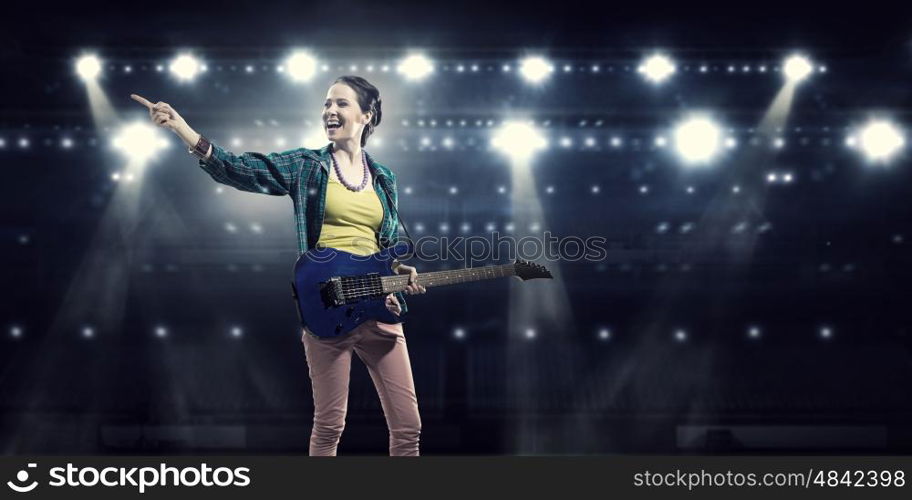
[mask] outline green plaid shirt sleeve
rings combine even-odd
[[[398,208],[398,189],[396,175],[389,171],[389,176],[391,188],[389,192],[392,204],[397,214]],[[398,229],[399,223],[398,219],[395,215],[391,214],[390,224],[387,237],[394,243],[398,235]],[[400,317],[403,317],[408,311],[408,307],[406,301],[406,296],[404,292],[397,292],[396,296],[401,306],[401,310]]]
[[[389,177],[391,189],[390,187],[389,193],[395,213],[392,209],[391,211],[390,224],[387,237],[394,243],[399,233],[399,219],[394,215],[398,210],[398,191],[397,180],[395,174],[390,173]]]
[[[249,152],[237,155],[213,143],[211,156],[206,160],[200,160],[198,165],[216,181],[244,191],[275,195],[287,195],[291,193],[297,180],[299,162],[293,151],[265,154],[253,152]]]

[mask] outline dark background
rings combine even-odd
[[[379,3],[129,4],[21,5],[4,17],[0,38],[0,120],[2,187],[0,342],[0,443],[5,453],[306,453],[312,411],[309,378],[286,282],[297,252],[289,200],[217,188],[171,136],[171,147],[147,169],[137,201],[136,224],[119,239],[105,239],[106,222],[122,220],[113,203],[120,186],[109,178],[123,163],[107,146],[114,131],[95,128],[83,84],[72,72],[73,59],[84,50],[95,50],[106,60],[101,86],[122,118],[145,118],[130,92],[173,104],[194,128],[230,149],[268,151],[293,148],[319,107],[335,69],[298,88],[271,70],[291,47],[303,46],[338,65],[396,60],[410,48],[423,48],[441,64],[512,65],[524,51],[540,51],[577,68],[614,67],[617,72],[576,70],[535,89],[498,70],[459,75],[442,69],[426,83],[404,84],[395,74],[364,74],[384,92],[383,146],[368,150],[400,176],[401,211],[413,232],[485,235],[488,222],[501,229],[513,219],[509,200],[495,189],[510,182],[508,162],[484,148],[495,122],[519,111],[546,125],[553,146],[534,159],[533,177],[545,214],[541,227],[559,235],[604,236],[611,250],[604,261],[551,263],[563,276],[547,290],[565,290],[573,320],[559,328],[541,326],[532,342],[508,320],[510,289],[505,282],[440,289],[413,299],[406,329],[422,413],[424,454],[761,452],[908,453],[912,450],[912,320],[909,313],[912,174],[906,153],[888,167],[871,167],[843,144],[849,128],[877,111],[909,126],[912,26],[910,13],[871,3],[842,6],[757,3],[720,8],[701,4],[453,3],[440,6]],[[792,50],[804,50],[828,70],[799,86],[779,153],[735,169],[745,197],[732,197],[725,167],[743,160],[757,125],[781,85],[780,74],[726,74],[727,65],[776,65]],[[651,147],[651,140],[689,109],[709,109],[724,119],[740,146],[714,169],[687,173],[670,153]],[[363,366],[356,360],[342,453],[385,454],[386,433],[379,402]],[[722,68],[705,75],[683,70],[662,87],[649,86],[627,68],[658,47],[684,65]],[[179,85],[153,67],[190,48],[205,58],[211,69],[191,85]],[[795,173],[792,186],[768,185],[763,178],[770,169]],[[114,289],[122,315],[110,327],[113,306],[95,299]],[[453,262],[417,263],[419,271],[461,267]],[[574,138],[572,149],[553,147],[562,135]],[[622,149],[607,146],[614,134],[626,139]],[[456,140],[452,152],[439,146],[444,136]],[[229,147],[233,136],[245,137],[243,148]],[[580,146],[586,136],[598,140],[594,149]],[[751,324],[761,328],[759,339],[746,335]],[[287,137],[287,148],[274,147],[275,136]],[[59,147],[62,136],[74,140],[70,150]],[[745,234],[729,231],[743,221]],[[443,125],[466,119],[464,128]]]

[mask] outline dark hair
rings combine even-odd
[[[382,111],[381,107],[382,103],[378,89],[364,78],[358,76],[346,75],[338,78],[333,82],[334,84],[341,83],[347,85],[356,93],[359,106],[363,112],[371,112],[371,119],[369,123],[365,125],[361,137],[361,147],[365,146],[368,138],[380,123],[382,115]]]

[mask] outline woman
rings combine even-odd
[[[375,161],[362,149],[381,119],[381,99],[377,88],[358,76],[341,76],[328,89],[322,112],[322,122],[330,144],[318,151],[301,148],[280,153],[245,153],[238,156],[212,143],[191,128],[171,106],[163,102],[153,103],[135,94],[130,97],[147,107],[154,124],[174,131],[189,147],[189,152],[199,157],[199,165],[217,181],[245,191],[291,196],[294,204],[300,253],[318,245],[367,256],[394,243],[398,232],[398,220],[391,208],[397,204],[396,176],[386,167]],[[352,351],[356,353],[367,367],[378,392],[389,429],[390,455],[417,455],[421,423],[402,323],[390,324],[370,320],[342,337],[320,338],[305,329],[302,336],[313,390],[314,421],[309,450],[311,455],[334,456],[345,423]],[[394,262],[395,272],[411,275],[406,293],[425,293],[426,289],[417,283],[417,270],[413,267]],[[393,314],[402,315],[408,310],[401,293],[386,296],[386,306]]]

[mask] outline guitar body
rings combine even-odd
[[[302,326],[307,328],[318,337],[334,337],[348,333],[362,323],[371,319],[386,323],[401,323],[401,319],[385,307],[385,294],[379,293],[374,296],[348,301],[334,291],[334,284],[364,284],[359,288],[368,288],[379,281],[379,277],[395,275],[391,268],[392,261],[407,248],[397,245],[368,256],[362,256],[331,248],[313,249],[300,256],[294,266],[293,292]]]
[[[362,323],[371,319],[385,323],[401,323],[401,319],[386,308],[385,299],[389,292],[405,290],[411,278],[395,275],[391,267],[392,262],[411,253],[412,247],[408,242],[402,242],[366,257],[331,248],[313,249],[300,256],[294,266],[293,293],[302,326],[320,338],[335,337],[346,334]],[[417,283],[425,287],[448,285],[495,278],[516,277],[523,280],[553,277],[544,266],[519,259],[512,264],[423,273],[418,276]]]

